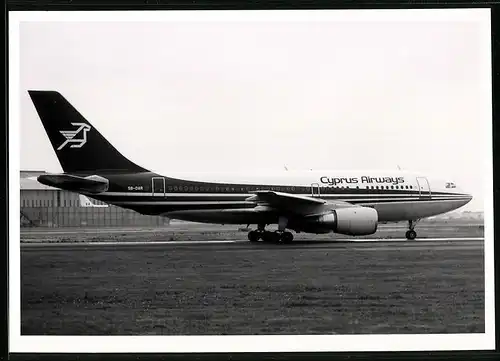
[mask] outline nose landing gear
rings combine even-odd
[[[406,233],[405,235],[408,240],[413,240],[417,237],[417,233],[414,230],[414,228],[418,220],[409,220],[409,229]]]
[[[406,233],[406,238],[409,240],[413,240],[415,239],[417,235],[415,231],[413,230],[408,230]]]

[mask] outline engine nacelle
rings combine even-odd
[[[333,232],[342,234],[355,236],[358,235],[369,235],[376,232],[378,224],[378,214],[375,209],[366,207],[349,207],[345,208],[340,208],[333,210],[314,219],[314,224],[320,226],[318,227],[331,229]]]

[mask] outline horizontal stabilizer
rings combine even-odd
[[[66,174],[46,174],[38,176],[37,180],[42,184],[66,190],[76,192],[100,193],[107,191],[109,184],[108,180],[100,176],[93,175],[91,176],[83,177]]]

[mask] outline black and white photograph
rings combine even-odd
[[[10,193],[9,288],[9,339],[13,352],[246,352],[476,350],[495,348],[494,300],[491,23],[490,9],[360,10],[24,12],[9,12],[9,189]]]

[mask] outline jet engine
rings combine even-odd
[[[322,215],[312,217],[308,219],[304,229],[305,230],[313,228],[319,233],[324,233],[325,230],[329,230],[337,233],[354,236],[361,235],[369,235],[376,232],[378,223],[378,214],[376,210],[372,208],[357,206],[354,207],[338,208]]]

